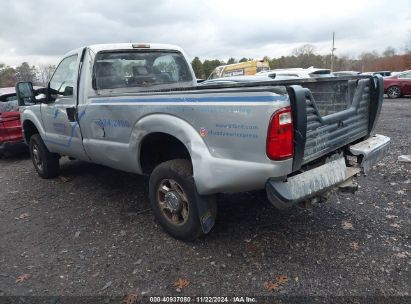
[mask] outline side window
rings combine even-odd
[[[185,63],[180,56],[176,56],[171,54],[169,55],[164,55],[156,58],[153,63],[153,71],[158,74],[162,74],[163,78],[164,83],[170,82],[187,81],[191,81],[191,76],[186,68]]]
[[[153,64],[153,69],[159,73],[161,73],[168,76],[168,79],[173,82],[177,82],[179,79],[179,68],[172,55],[166,55],[156,58]]]
[[[77,55],[73,55],[62,60],[55,72],[50,82],[50,94],[52,101],[59,97],[68,97],[73,96],[74,87],[76,72]]]

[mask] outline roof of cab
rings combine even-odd
[[[124,43],[102,44],[98,44],[86,46],[95,53],[102,51],[117,50],[139,49],[150,50],[169,50],[178,51],[183,53],[183,49],[175,45],[166,44],[148,43],[140,43],[134,42],[136,43]],[[84,47],[81,47],[66,53],[64,57],[66,57],[73,54],[78,53]],[[143,48],[133,47],[133,45],[149,45],[149,48]]]

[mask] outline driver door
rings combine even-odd
[[[77,93],[76,86],[78,74],[79,58],[79,53],[75,53],[63,59],[58,66],[49,83],[48,92],[48,104],[41,104],[41,113],[46,135],[44,141],[50,151],[61,154],[84,160],[88,159],[85,153],[82,142],[82,138],[78,122],[73,114],[76,110],[77,104]]]

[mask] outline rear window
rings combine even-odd
[[[193,80],[185,59],[182,54],[178,52],[156,51],[134,51],[108,52],[101,52],[96,55],[93,76],[93,87],[98,90],[106,89],[129,88],[142,88],[146,89],[151,87],[156,88],[163,86],[166,87],[178,83],[189,83]]]

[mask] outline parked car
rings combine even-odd
[[[257,82],[270,81],[277,80],[275,81],[294,79],[298,79],[298,77],[297,76],[285,75],[275,75],[275,73],[274,73],[270,76],[269,74],[265,75],[261,75],[241,76],[236,76],[219,78],[209,79],[204,81],[199,84],[201,86],[221,84],[225,84],[244,83]]]
[[[364,72],[360,74],[365,75],[373,75],[371,76],[380,75],[384,77],[392,76],[391,71],[376,71],[374,72]]]
[[[388,77],[391,76],[391,71],[377,71],[376,73],[375,71],[373,75],[377,75],[378,74],[384,77]]]
[[[201,85],[227,84],[234,83],[246,83],[250,82],[277,81],[295,79],[313,78],[330,77],[334,76],[329,69],[316,69],[312,67],[307,69],[298,68],[282,69],[278,69],[259,72],[254,75],[246,76],[235,76],[209,79],[201,83]]]
[[[384,93],[386,93],[389,98],[397,98],[406,95],[411,95],[411,70],[408,70],[392,76],[384,78]]]
[[[315,78],[328,77],[332,77],[334,76],[330,69],[322,69],[311,67],[306,69],[302,68],[275,69],[267,71],[263,71],[256,74],[256,76],[268,76],[272,78],[274,78],[278,76],[288,77],[301,78]]]
[[[29,148],[34,167],[41,178],[53,178],[59,174],[59,160],[63,155],[133,173],[149,175],[149,195],[153,213],[164,230],[178,239],[191,240],[209,232],[214,225],[217,209],[215,195],[219,193],[231,193],[262,189],[266,190],[269,201],[278,208],[288,208],[300,202],[321,200],[326,192],[344,182],[349,182],[353,176],[367,171],[386,154],[391,141],[387,136],[373,134],[383,100],[381,76],[372,77],[291,79],[280,81],[245,82],[199,86],[187,57],[181,48],[171,45],[126,43],[88,46],[71,51],[64,56],[45,90],[40,91],[46,96],[35,104],[24,108],[22,118],[25,139]],[[33,101],[35,93],[30,82],[21,82],[16,85],[20,105]]]
[[[361,72],[355,71],[333,71],[334,76],[338,77],[341,76],[355,76],[361,74]]]
[[[7,88],[0,88],[0,155],[10,154],[17,151],[21,151],[27,147],[24,142],[21,125],[20,119],[20,115],[17,97],[14,87],[9,87]]]

